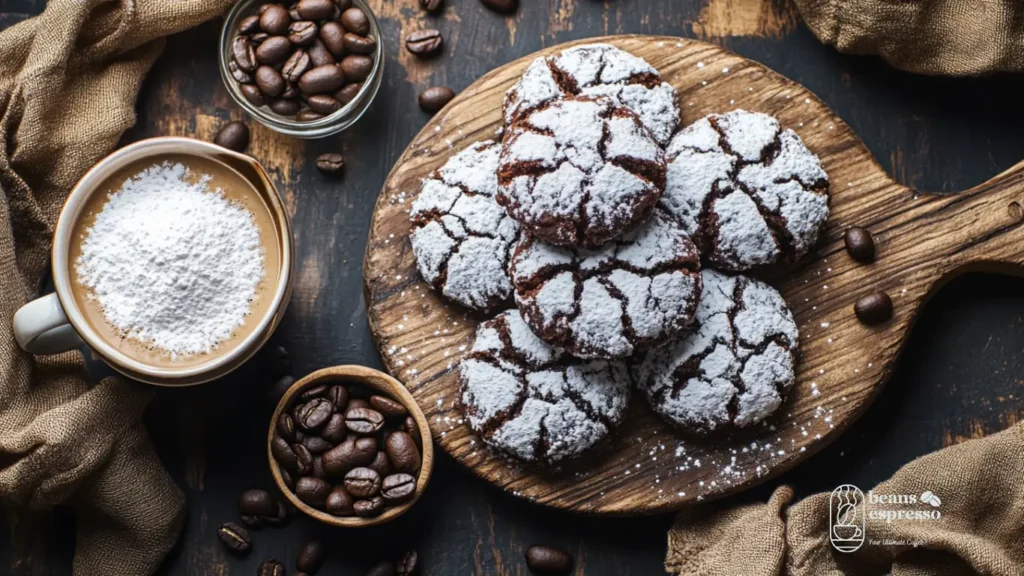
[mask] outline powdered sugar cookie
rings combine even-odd
[[[489,445],[520,460],[553,463],[578,455],[605,437],[611,428],[620,422],[630,397],[629,372],[622,362],[586,361],[577,360],[539,340],[525,324],[516,310],[509,310],[480,326],[471,352],[460,364],[462,410],[472,429]]]
[[[526,231],[553,244],[596,247],[634,227],[639,223],[657,201],[664,189],[666,168],[664,153],[632,112],[604,98],[572,97],[545,103],[526,114],[505,132],[500,160],[498,200]]]
[[[655,411],[680,428],[697,433],[707,433],[732,427],[745,427],[762,421],[782,404],[785,394],[795,381],[795,353],[798,343],[798,330],[791,312],[780,294],[769,285],[745,276],[731,276],[710,270],[703,270],[703,290],[693,329],[665,346],[649,352],[635,370],[637,382]]]
[[[532,62],[523,76],[507,94],[504,105],[504,117],[507,125],[519,117],[549,101],[573,95],[605,96],[635,112],[660,145],[665,145],[677,129],[680,115],[675,89],[670,85],[662,81],[657,71],[643,59],[608,44],[592,44],[571,48],[554,56],[539,57]]]
[[[668,149],[669,167],[666,190],[659,204],[681,222],[697,243],[706,261],[718,268],[730,271],[741,271],[779,261],[793,261],[806,254],[816,241],[829,215],[828,179],[818,159],[792,130],[782,130],[777,120],[765,114],[737,110],[725,114],[708,116],[683,129],[672,141]]]
[[[693,318],[701,290],[698,251],[681,226],[656,208],[650,218],[637,229],[595,251],[557,247],[524,236],[516,247],[510,266],[517,302],[524,318],[536,334],[546,341],[582,358],[624,358],[638,350],[660,345],[687,326]]]
[[[411,215],[413,230],[410,238],[418,269],[425,280],[446,297],[469,308],[480,310],[492,310],[508,302],[513,291],[506,271],[511,249],[519,234],[518,224],[496,203],[498,158],[500,147],[496,142],[489,141],[476,144],[450,158],[448,162],[423,182],[421,193],[412,204]]]

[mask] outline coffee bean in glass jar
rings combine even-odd
[[[338,381],[327,383],[313,383],[294,395],[289,405],[283,408],[275,422],[270,452],[283,474],[287,474],[290,480],[286,485],[299,500],[312,507],[338,517],[376,517],[389,508],[403,505],[415,497],[422,460],[421,447],[411,433],[416,431],[407,407],[397,400],[356,383]],[[252,505],[270,506],[253,494],[249,496]]]
[[[268,2],[261,5],[254,14],[240,21],[231,45],[228,67],[232,78],[246,101],[257,107],[265,107],[274,114],[299,122],[313,122],[338,111],[354,99],[374,68],[378,41],[374,36],[368,15],[349,0],[299,0],[279,3]]]

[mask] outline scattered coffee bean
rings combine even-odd
[[[271,35],[282,35],[287,33],[289,26],[291,20],[287,10],[281,5],[274,4],[269,6],[260,16],[259,23],[261,29]]]
[[[878,292],[861,298],[856,301],[854,308],[856,316],[865,324],[871,325],[879,324],[887,321],[892,317],[893,305],[891,298],[885,292]]]
[[[325,20],[334,16],[335,6],[331,0],[300,0],[295,7],[296,11],[306,20]]]
[[[421,109],[432,114],[437,112],[450,102],[455,96],[455,92],[450,88],[446,87],[432,87],[425,90],[420,94],[418,99]]]
[[[239,32],[243,34],[252,34],[258,32],[260,29],[260,15],[250,15],[242,20],[239,25]]]
[[[418,553],[414,550],[410,550],[401,557],[397,563],[397,576],[415,576],[418,568]]]
[[[372,463],[376,456],[377,451],[377,441],[373,438],[349,438],[323,455],[325,471],[332,477],[340,479],[351,469]]]
[[[270,353],[271,369],[275,377],[282,377],[287,375],[291,375],[291,371],[292,367],[290,355],[287,349],[282,345],[276,345],[270,349]]]
[[[274,458],[280,465],[295,471],[297,463],[297,456],[295,452],[287,441],[278,436],[273,439],[271,446],[271,451]]]
[[[365,576],[397,576],[397,572],[395,564],[390,561],[383,561],[372,566]]]
[[[341,486],[336,486],[328,497],[325,506],[327,512],[336,516],[349,516],[354,513],[353,506],[354,500],[350,494]]]
[[[343,58],[339,64],[340,69],[344,72],[344,77],[350,82],[361,82],[369,77],[373,69],[374,64],[374,60],[368,56],[360,54],[352,54]]]
[[[289,26],[288,33],[288,38],[294,45],[304,46],[310,44],[317,38],[319,31],[315,23],[307,21],[294,22]]]
[[[306,102],[309,107],[316,112],[326,115],[330,114],[339,110],[342,106],[338,100],[332,96],[324,94],[317,94],[308,97]]]
[[[251,537],[248,531],[244,527],[232,522],[225,522],[219,526],[217,533],[218,537],[225,547],[234,553],[243,554],[247,553],[251,548]]]
[[[335,446],[332,443],[320,436],[308,436],[303,439],[302,443],[309,451],[311,453],[315,455],[321,454],[329,450]]]
[[[274,112],[282,116],[295,116],[301,108],[300,103],[293,99],[280,98],[269,101],[268,107]]]
[[[372,407],[386,417],[391,418],[403,418],[408,415],[408,411],[402,404],[384,396],[378,395],[374,395],[369,398],[369,402]]]
[[[278,96],[285,90],[285,81],[282,75],[276,70],[270,66],[262,65],[256,70],[255,77],[256,84],[263,94],[265,98],[273,98]]]
[[[242,492],[239,496],[237,504],[240,515],[259,516],[273,516],[277,514],[277,501],[268,491],[257,489],[250,489]]]
[[[416,478],[411,475],[403,473],[388,475],[381,482],[381,494],[386,501],[397,503],[403,502],[412,497],[416,489]]]
[[[319,156],[316,161],[316,168],[323,174],[332,176],[337,175],[343,172],[345,163],[342,155],[335,153],[327,153]]]
[[[362,517],[374,517],[380,514],[383,509],[384,502],[381,496],[377,496],[366,500],[357,500],[352,507],[356,515]]]
[[[365,466],[371,469],[378,473],[378,474],[382,479],[392,473],[392,466],[386,452],[378,450],[376,456],[372,462]]]
[[[264,560],[259,566],[257,572],[257,576],[286,576],[286,570],[283,564],[275,559],[270,559],[268,560]]]
[[[547,574],[566,574],[571,571],[573,564],[573,557],[567,552],[557,548],[541,545],[532,545],[525,552],[525,559],[528,568],[535,572]]]
[[[256,58],[255,51],[249,38],[243,36],[239,36],[234,39],[232,43],[232,54],[233,60],[241,70],[251,73],[254,72],[258,65]]]
[[[333,413],[333,406],[328,400],[321,398],[315,398],[303,406],[298,419],[298,424],[303,428],[307,430],[314,430],[326,423]]]
[[[370,31],[370,25],[368,17],[360,8],[353,7],[346,10],[341,14],[340,21],[343,26],[349,31],[361,35],[368,35]]]
[[[254,106],[263,106],[265,103],[265,99],[262,93],[257,86],[250,84],[245,84],[240,86],[240,90],[242,93],[244,98]]]
[[[421,457],[419,452],[411,435],[403,431],[396,431],[388,435],[385,441],[385,447],[392,465],[396,471],[411,474],[417,474],[421,465]]]
[[[323,45],[332,55],[336,59],[342,58],[346,54],[346,49],[344,43],[344,37],[347,32],[338,22],[327,22],[320,27],[319,34],[319,38]]]
[[[347,434],[347,429],[343,415],[335,412],[321,430],[321,436],[328,441],[336,445],[344,441]]]
[[[243,515],[240,515],[240,519],[241,519],[243,523],[252,528],[258,529],[263,527],[267,524],[264,519],[264,517]]]
[[[271,65],[276,65],[285,62],[291,53],[291,44],[286,36],[271,36],[257,47],[255,53],[256,59],[260,64]]]
[[[347,104],[355,99],[362,87],[362,83],[348,83],[340,90],[335,93],[335,98],[344,105]]]
[[[481,0],[486,7],[494,11],[505,14],[509,14],[516,11],[518,4],[518,0]]]
[[[409,52],[420,57],[426,57],[436,55],[443,47],[443,37],[439,31],[435,29],[427,29],[414,32],[408,35],[406,39],[406,47]]]
[[[296,455],[296,460],[295,471],[300,475],[309,474],[312,470],[314,457],[310,451],[303,444],[293,444],[291,447]]]
[[[235,81],[241,84],[248,84],[254,81],[252,74],[249,73],[242,70],[234,60],[231,60],[228,65],[231,76],[235,79]]]
[[[316,572],[322,567],[326,560],[327,552],[325,545],[321,541],[315,540],[306,543],[302,548],[297,558],[297,567],[300,571],[311,574]]]
[[[359,408],[345,412],[345,419],[347,428],[351,431],[357,434],[368,435],[374,434],[380,430],[384,424],[384,416],[379,412],[370,408]]]
[[[294,384],[295,380],[292,376],[288,375],[280,377],[271,387],[268,391],[267,396],[268,403],[275,408],[287,390]]]
[[[352,470],[347,473],[344,480],[344,485],[347,491],[353,496],[357,498],[368,498],[377,494],[380,490],[382,481],[380,476],[372,469],[363,467],[359,467]]]
[[[337,60],[326,47],[324,43],[317,38],[310,46],[308,49],[308,53],[313,67],[317,67],[336,64]]]
[[[435,13],[439,12],[443,9],[444,5],[444,0],[420,0],[419,2],[422,9],[426,11],[431,13]]]
[[[249,129],[246,124],[237,121],[233,121],[227,123],[219,129],[214,139],[214,143],[228,149],[240,152],[244,150],[248,147],[250,139],[250,134]]]
[[[277,500],[277,511],[275,515],[266,517],[265,516],[265,520],[272,525],[279,525],[284,523],[287,519],[288,512],[283,503],[279,500]]]
[[[873,238],[869,231],[861,227],[849,227],[845,234],[845,243],[846,249],[853,259],[863,263],[868,263],[874,261],[876,252]]]
[[[331,485],[324,480],[317,478],[308,476],[304,476],[296,482],[295,494],[301,501],[311,506],[318,508],[322,508],[326,505],[326,500],[332,489]]]
[[[330,65],[322,65],[308,71],[299,79],[298,86],[303,93],[309,95],[326,93],[334,91],[342,87],[347,77],[340,66]]]
[[[335,385],[330,387],[326,395],[326,397],[332,404],[337,411],[343,410],[347,404],[349,399],[349,393],[346,387],[341,385]]]

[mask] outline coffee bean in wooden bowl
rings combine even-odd
[[[427,420],[412,396],[399,381],[382,372],[361,366],[348,365],[321,369],[295,382],[282,396],[271,419],[268,435],[268,456],[272,475],[283,494],[301,512],[329,525],[343,527],[360,527],[380,524],[401,515],[418,501],[429,481],[433,464],[433,447]]]
[[[364,0],[240,0],[228,13],[222,31],[219,54],[222,79],[233,99],[254,119],[276,131],[300,138],[320,138],[341,132],[356,122],[366,112],[379,89],[383,78],[384,56],[377,20]]]

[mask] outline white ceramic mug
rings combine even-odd
[[[178,386],[198,384],[226,375],[250,358],[270,337],[284,313],[292,288],[294,251],[289,221],[279,194],[260,164],[251,158],[209,143],[187,138],[166,137],[144,140],[127,146],[111,154],[87,172],[70,193],[56,224],[51,255],[51,264],[55,292],[28,303],[15,313],[13,330],[19,347],[32,354],[53,354],[80,347],[83,342],[94,350],[114,369],[132,378],[157,385]],[[268,209],[277,235],[280,266],[279,282],[274,287],[268,312],[258,319],[252,332],[229,352],[186,367],[170,367],[144,363],[128,356],[108,343],[85,318],[74,298],[68,263],[73,231],[89,199],[110,176],[130,162],[152,158],[156,162],[170,155],[179,155],[201,157],[215,161],[229,168],[251,183]]]

